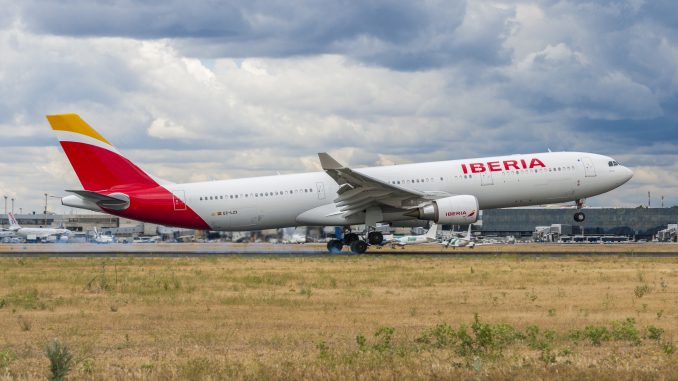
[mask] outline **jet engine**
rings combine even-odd
[[[477,198],[471,195],[457,195],[443,198],[433,201],[429,204],[423,206],[406,213],[405,215],[414,217],[425,220],[433,220],[435,223],[447,225],[463,225],[477,222],[479,211],[479,206]]]

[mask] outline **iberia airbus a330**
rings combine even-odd
[[[573,215],[576,221],[583,221],[585,217],[581,210],[584,199],[613,190],[628,181],[633,175],[631,170],[607,156],[580,152],[552,152],[351,169],[339,163],[326,153],[318,153],[323,172],[307,173],[192,183],[174,183],[149,175],[121,154],[101,135],[74,113],[46,116],[84,189],[67,191],[74,194],[62,198],[62,204],[152,223],[185,228],[221,231],[255,230],[296,226],[345,226],[365,224],[366,232],[346,234],[343,240],[333,240],[328,243],[328,251],[339,251],[347,244],[353,252],[364,253],[369,245],[381,243],[383,236],[372,228],[377,224],[412,225],[432,221],[438,224],[463,225],[476,222],[480,209],[524,206],[575,201],[579,210]]]

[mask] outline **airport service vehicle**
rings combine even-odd
[[[339,251],[347,244],[353,252],[364,253],[369,245],[383,242],[383,234],[373,230],[377,223],[387,223],[392,225],[433,222],[439,224],[464,225],[476,222],[480,209],[536,205],[576,201],[575,221],[583,221],[585,217],[581,209],[585,198],[596,196],[621,186],[633,176],[632,171],[610,157],[585,152],[551,152],[352,169],[341,164],[326,153],[318,154],[323,171],[319,172],[178,184],[149,175],[121,154],[101,135],[74,113],[46,116],[82,185],[83,190],[68,190],[73,194],[62,198],[63,205],[113,214],[122,217],[164,225],[194,229],[233,231],[255,230],[296,226],[337,226],[366,225],[365,232],[344,234],[343,240],[328,241],[328,251]]]
[[[438,226],[436,223],[432,223],[429,229],[425,234],[417,235],[407,235],[403,236],[395,237],[389,243],[393,246],[399,246],[403,247],[409,245],[413,245],[427,243],[435,242],[437,239],[437,234]]]
[[[50,241],[55,241],[49,237],[56,237],[62,241],[66,241],[71,233],[68,229],[58,228],[24,228],[19,225],[13,213],[9,212],[8,215],[10,226],[8,230],[13,231],[17,236],[22,237],[29,241],[36,241],[38,240],[47,242]]]

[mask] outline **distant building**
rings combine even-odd
[[[612,235],[635,236],[641,238],[652,238],[659,231],[666,228],[668,224],[674,224],[678,222],[678,208],[584,208],[586,220],[580,224],[573,221],[574,208],[513,208],[511,209],[492,209],[483,211],[482,233],[486,236],[497,236],[512,235],[518,237],[530,237],[538,226],[552,226],[553,224],[572,225],[574,235],[580,233],[582,227],[585,235]]]

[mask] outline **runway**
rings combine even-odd
[[[105,245],[89,244],[14,244],[0,245],[0,257],[20,257],[29,256],[52,257],[127,257],[131,256],[154,257],[191,257],[224,256],[343,256],[356,255],[345,249],[339,253],[328,253],[324,244],[280,244],[258,243],[243,244],[239,243],[159,243],[157,244],[109,244]],[[389,255],[450,256],[476,256],[509,255],[534,256],[618,256],[645,257],[678,257],[678,244],[666,244],[644,243],[642,244],[533,244],[491,245],[472,248],[446,248],[441,245],[429,244],[407,247],[403,249],[387,246],[370,248],[364,255],[374,256]]]

